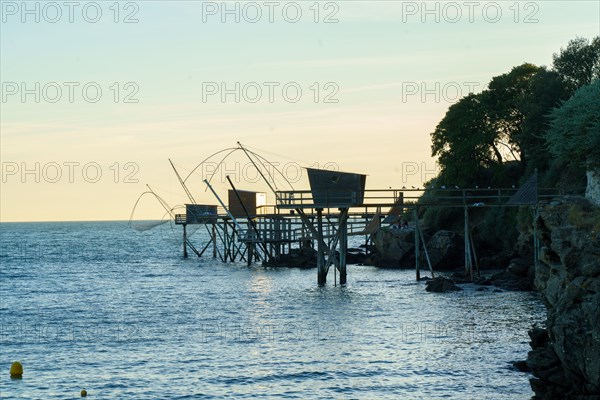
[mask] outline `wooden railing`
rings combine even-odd
[[[395,205],[401,205],[405,207],[422,206],[465,206],[473,207],[496,206],[509,206],[508,202],[518,190],[518,188],[474,188],[464,189],[453,187],[455,188],[438,188],[424,189],[420,188],[408,189],[365,189],[362,205],[349,205],[349,207],[391,207]],[[298,191],[277,191],[277,208],[282,209],[296,209],[317,208],[312,191],[308,190]],[[552,198],[561,194],[559,190],[554,189],[538,188],[537,200]],[[335,191],[331,191],[327,198],[335,199],[343,197],[342,195],[337,196]],[[531,203],[521,204],[509,204],[513,206],[526,205]],[[321,208],[336,208],[325,205]],[[342,193],[347,197],[347,191]]]

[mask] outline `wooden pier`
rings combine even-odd
[[[454,207],[464,209],[465,273],[473,277],[477,264],[475,248],[470,232],[469,209],[474,208],[528,206],[535,210],[539,199],[554,197],[556,193],[538,189],[535,175],[522,188],[437,188],[365,189],[366,175],[308,168],[311,190],[274,191],[277,204],[258,207],[252,197],[255,192],[240,192],[231,183],[227,206],[209,184],[205,181],[219,202],[219,206],[190,204],[186,206],[186,214],[176,214],[175,223],[183,226],[183,256],[188,257],[188,247],[200,258],[212,245],[212,256],[225,262],[241,260],[251,264],[254,260],[276,266],[280,257],[295,248],[308,245],[317,250],[317,282],[325,285],[330,266],[339,274],[339,284],[345,284],[347,279],[347,263],[348,237],[355,235],[363,236],[367,245],[371,236],[379,229],[386,218],[404,215],[412,211],[415,220],[411,228],[415,230],[415,266],[417,280],[421,273],[421,261],[425,261],[433,275],[426,244],[418,220],[418,211],[423,208],[438,207]],[[186,228],[190,224],[205,224],[210,239],[199,251],[187,237]]]

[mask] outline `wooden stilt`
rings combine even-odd
[[[245,231],[240,229],[240,224],[232,224],[231,228],[232,232],[230,238],[230,245],[232,257],[232,262],[236,261],[238,255],[240,255],[240,260],[244,261],[246,260],[244,256],[246,252],[244,244],[241,240],[240,234]],[[235,244],[239,242],[239,245]]]
[[[470,246],[469,223],[468,208],[465,203],[464,208],[464,247],[465,269],[465,276],[469,276],[472,281],[473,278],[473,272],[471,258]]]
[[[199,252],[188,239],[187,242],[188,247],[199,257],[201,257],[203,252]],[[205,248],[207,247],[206,245]]]
[[[540,251],[540,243],[537,231],[537,226],[538,210],[537,206],[535,206],[533,212],[533,230],[534,258],[534,262],[535,262],[539,261]]]
[[[420,280],[420,267],[419,262],[420,254],[420,248],[419,237],[418,228],[419,230],[418,223],[418,214],[415,208],[414,212],[415,226],[414,236],[415,238],[415,259],[416,277],[416,281]]]
[[[427,248],[423,233],[421,229],[420,230],[420,225],[418,219],[418,211],[417,214],[417,218],[415,223],[416,229],[418,232],[420,239],[420,240],[423,244],[423,250],[425,257],[427,263],[431,274],[431,277],[434,278],[434,274],[431,262],[429,257]]]
[[[248,247],[248,251],[247,264],[249,267],[252,263],[254,252],[254,248],[255,248],[254,244],[249,244]]]
[[[275,253],[275,259],[279,261],[281,254],[281,228],[282,230],[281,222],[279,218],[275,218],[275,238],[276,242]]]
[[[217,251],[216,232],[216,227],[214,222],[212,225],[212,230],[211,235],[213,246],[213,258],[216,258],[217,256]]]
[[[471,229],[470,231],[470,243],[471,255],[475,266],[475,270],[477,274],[478,277],[480,277],[480,273],[476,250],[472,233]]]
[[[187,229],[186,231],[187,224],[183,224],[183,256],[184,258],[188,258],[187,247]]]
[[[266,251],[266,235],[264,241],[261,238],[261,236],[252,217],[249,213],[236,188],[231,180],[229,176],[226,176],[227,179],[245,214],[247,219],[247,233],[250,233],[250,228],[252,228],[252,232],[256,235],[256,239],[265,246]],[[243,232],[239,224],[237,224],[239,233],[238,238]],[[248,247],[251,243],[246,242]],[[235,228],[234,233],[235,235]]]
[[[224,218],[223,223],[223,240],[224,252],[223,250],[225,262],[227,262],[230,255],[229,241],[228,232],[228,224],[226,220]]]
[[[326,283],[326,278],[327,272],[326,268],[324,255],[325,249],[325,244],[323,238],[323,214],[322,216],[323,209],[319,208],[317,211],[317,260],[318,280],[318,284],[322,285]]]
[[[223,245],[223,248],[225,248],[225,237],[224,232],[222,235],[221,231],[224,231],[224,223],[222,228],[221,225],[216,225],[215,223],[215,227],[221,229],[215,229],[215,231],[214,231],[220,240]],[[222,262],[226,262],[225,254],[221,252],[215,241],[215,249],[219,257]]]
[[[347,257],[348,235],[347,226],[348,207],[340,210],[341,211],[340,218],[339,234],[340,250],[339,249],[340,255],[340,277],[339,279],[340,285],[345,285],[347,280]]]
[[[365,255],[367,256],[371,255],[369,253],[369,240],[371,235],[367,234],[366,236],[365,234]],[[368,226],[369,222],[369,217],[367,208],[365,208],[365,226]]]

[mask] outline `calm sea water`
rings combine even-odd
[[[423,283],[415,282],[413,271],[382,270],[364,266],[350,266],[347,287],[316,286],[316,270],[246,268],[244,264],[224,264],[210,257],[181,259],[180,233],[165,225],[146,232],[135,232],[122,222],[1,224],[0,317],[0,389],[2,398],[76,399],[83,387],[92,399],[171,399],[223,397],[256,398],[524,399],[532,396],[527,375],[514,371],[509,362],[526,358],[529,326],[543,321],[544,309],[534,293],[478,291],[469,285],[460,293],[433,294],[425,291]],[[11,362],[21,360],[25,371],[23,379],[13,380],[8,376]],[[198,244],[204,237],[200,230],[193,237]]]

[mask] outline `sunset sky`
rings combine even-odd
[[[80,2],[71,9],[62,3],[3,1],[0,41],[2,178],[0,221],[124,220],[147,183],[171,205],[185,203],[185,197],[167,159],[171,159],[184,176],[204,158],[239,141],[280,165],[309,166],[335,165],[342,170],[368,174],[367,188],[416,186],[433,177],[435,163],[430,154],[430,133],[453,102],[470,91],[479,92],[491,78],[525,62],[550,66],[553,54],[577,36],[589,38],[600,34],[600,2],[594,1],[472,2],[335,1],[261,2],[143,1],[131,2]],[[239,188],[265,190],[266,186],[245,181],[247,159],[238,151],[225,166],[239,177]],[[197,176],[190,180],[190,188],[198,202],[216,204]],[[164,213],[158,203],[146,202],[135,216],[140,219],[160,219]],[[215,187],[223,194],[227,184],[217,177]],[[308,188],[302,179],[295,188]]]

